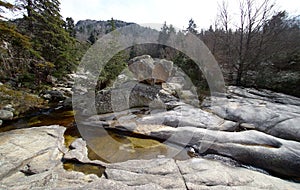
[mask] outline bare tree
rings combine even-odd
[[[235,81],[235,85],[242,85],[243,81],[247,74],[247,71],[255,67],[256,64],[263,60],[262,53],[263,48],[266,46],[267,41],[265,40],[266,36],[263,32],[263,27],[273,14],[274,7],[274,3],[270,0],[265,0],[261,1],[255,0],[239,0],[239,19],[238,23],[231,23],[230,15],[229,14],[228,3],[224,1],[220,7],[219,13],[220,28],[224,31],[225,35],[222,40],[221,39],[224,49],[225,61],[236,74]],[[230,27],[235,31],[233,33]]]

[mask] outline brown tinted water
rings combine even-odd
[[[120,162],[135,159],[151,159],[159,157],[169,157],[175,153],[179,152],[180,149],[172,145],[165,144],[157,140],[124,135],[115,131],[110,131],[97,135],[96,135],[89,139],[93,147],[88,147],[88,155],[91,160],[101,160],[107,162]],[[16,129],[35,127],[50,125],[60,125],[67,128],[64,134],[66,147],[67,146],[68,148],[73,141],[81,136],[76,126],[74,118],[74,111],[60,109],[49,112],[41,112],[41,113],[31,117],[27,117],[12,121],[0,128],[0,132],[10,131]],[[84,164],[72,161],[64,161],[64,169],[78,171],[88,174],[92,173],[101,176],[104,170],[104,168],[91,164]],[[178,154],[173,158],[180,160],[184,160],[190,158],[185,149]]]

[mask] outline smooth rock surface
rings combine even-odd
[[[172,75],[173,67],[173,62],[167,60],[161,59],[153,59],[148,55],[143,55],[133,58],[129,63],[129,69],[133,74],[135,78],[139,81],[147,82],[147,83],[152,85],[158,83],[166,82],[171,75]]]
[[[285,140],[253,130],[249,131],[237,132],[231,133],[233,132],[215,131],[192,127],[181,127],[176,129],[169,127],[162,127],[145,132],[145,134],[154,137],[171,141],[184,147],[186,144],[186,139],[190,139],[189,146],[191,146],[200,154],[216,154],[232,158],[241,163],[261,168],[279,175],[281,175],[298,178],[300,177],[300,143],[298,142]],[[141,133],[145,131],[140,130]]]
[[[64,144],[63,134],[66,128],[58,126],[45,126],[36,128],[22,129],[6,132],[0,134],[0,168],[0,189],[13,189],[17,190],[26,189],[112,189],[137,190],[188,189],[287,189],[296,190],[300,188],[300,184],[294,183],[243,168],[230,166],[211,160],[199,158],[191,159],[184,161],[175,161],[172,159],[166,158],[147,160],[132,160],[124,162],[111,164],[106,164],[105,174],[100,178],[93,174],[86,175],[80,172],[70,171],[64,170],[62,160],[67,159],[76,160],[82,163],[88,163],[101,164],[88,160],[85,142],[81,138],[73,142],[70,150],[67,150]]]
[[[106,164],[106,175],[108,179],[116,183],[117,182],[128,185],[134,189],[134,187],[146,187],[147,184],[158,189],[242,189],[299,189],[300,184],[290,182],[255,171],[240,167],[236,167],[228,163],[223,163],[215,160],[203,158],[195,158],[182,161],[174,161],[173,159],[163,158],[162,159],[140,160],[132,160],[120,163]],[[81,149],[81,145],[77,148]],[[86,162],[91,164],[91,161]]]
[[[152,183],[159,185],[162,189],[186,189],[185,184],[178,167],[173,159],[155,159],[153,160],[134,160],[121,163],[112,164],[107,167],[106,172],[108,178],[115,181],[119,181],[126,184],[130,186],[137,186]]]
[[[253,125],[255,129],[277,137],[300,142],[300,99],[298,98],[278,93],[276,93],[264,90],[260,91],[252,89],[229,86],[227,92],[227,97],[213,97],[214,103],[210,108],[208,98],[202,105],[209,108],[213,112],[225,119],[241,123],[247,123]]]
[[[129,186],[124,183],[104,178],[100,178],[93,174],[86,175],[80,172],[70,171],[66,171],[63,167],[62,159],[63,155],[67,150],[64,144],[63,134],[66,128],[58,126],[45,126],[36,128],[23,129],[2,133],[0,135],[1,140],[0,145],[0,168],[0,189],[12,189],[16,190],[31,189],[112,189],[137,190],[148,189],[153,190],[158,189],[162,189],[159,185],[152,183],[148,183],[135,186]],[[77,141],[72,144],[73,148],[78,149],[82,145],[80,141]]]
[[[186,104],[184,104],[177,107],[172,110],[149,115],[149,116],[146,115],[140,119],[137,120],[138,123],[145,124],[162,124],[167,126],[176,127],[181,127],[190,126],[198,128],[207,128],[212,130],[233,131],[237,128],[237,124],[231,121],[227,121],[213,114],[194,107]]]
[[[198,158],[195,158],[190,160],[184,161],[176,161],[179,168],[186,183],[187,188],[191,190],[192,189],[237,189],[245,190],[266,189],[298,189],[300,186],[300,184],[297,184],[289,182],[270,176],[254,171],[248,170],[244,168],[234,167],[223,164],[217,161],[210,160]]]
[[[134,75],[137,80],[140,81],[145,81],[153,79],[152,75],[152,71],[154,67],[154,60],[148,55],[144,55],[142,56],[136,57],[131,60],[130,59],[129,69]]]

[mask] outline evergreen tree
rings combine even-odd
[[[173,49],[172,48],[168,48],[166,45],[162,45],[167,43],[171,36],[176,34],[176,32],[175,28],[171,25],[168,26],[165,21],[162,27],[160,32],[159,33],[158,42],[161,43],[157,46],[160,58],[165,58],[170,59],[175,53]]]
[[[74,38],[76,37],[76,33],[74,21],[71,17],[67,17],[66,19],[65,28],[67,32],[68,32],[70,36]]]
[[[158,38],[159,43],[165,44],[167,41],[169,37],[169,28],[166,23],[165,21],[162,27],[160,32],[159,33],[159,40]]]
[[[191,33],[195,35],[199,34],[198,33],[197,28],[196,30],[197,26],[192,18],[189,20],[188,28],[187,26],[186,31]]]
[[[92,32],[89,37],[88,40],[92,45],[97,41],[97,37],[95,33],[96,32]]]
[[[127,60],[128,62],[130,56],[130,52],[123,50],[122,50],[112,57],[107,63],[104,67],[100,74],[97,85],[97,89],[103,89],[111,85],[112,85],[113,82],[117,77],[127,66]],[[113,36],[117,36],[117,33],[114,19],[112,18],[110,21],[110,31]],[[113,41],[112,40],[110,49],[111,48],[113,49],[117,47],[117,41]]]
[[[110,31],[112,31],[116,30],[116,27],[115,22],[113,18],[111,18],[110,23],[111,28]]]
[[[14,44],[18,45],[22,47],[26,47],[28,48],[30,46],[29,39],[25,36],[18,32],[15,26],[5,21],[5,17],[1,15],[1,13],[6,13],[5,9],[6,10],[11,11],[11,12],[19,8],[10,3],[6,2],[0,0],[0,36],[1,43],[6,42],[10,42]]]
[[[24,35],[19,32],[15,25],[7,21],[5,21],[5,17],[1,15],[1,13],[6,13],[6,11],[13,11],[18,9],[18,7],[4,1],[0,1],[0,75],[0,79],[5,80],[18,80],[19,76],[27,73],[29,66],[22,58],[29,55],[33,52],[28,36]]]
[[[27,16],[25,16],[29,30],[27,31],[32,39],[33,43],[33,48],[48,62],[52,63],[55,67],[54,74],[57,76],[61,76],[65,73],[70,72],[74,67],[76,57],[71,54],[74,46],[75,40],[72,39],[69,34],[64,28],[65,23],[60,14],[60,7],[59,9],[60,2],[57,0],[22,0],[22,7],[26,9],[27,13]],[[72,20],[69,18],[69,24],[72,25]]]

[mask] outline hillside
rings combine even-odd
[[[111,20],[104,21],[98,20],[100,21],[87,19],[88,20],[81,20],[77,22],[75,26],[76,34],[76,38],[80,41],[89,41],[89,37],[90,39],[92,35],[93,36],[97,39],[98,39],[107,33],[112,30]],[[120,28],[135,23],[130,22],[126,22],[119,20],[114,20],[114,24],[116,28]]]

